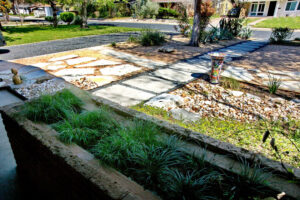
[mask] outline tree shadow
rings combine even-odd
[[[0,49],[0,54],[10,53],[9,52],[11,51],[7,49]]]

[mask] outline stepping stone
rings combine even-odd
[[[89,63],[76,66],[74,67],[90,67],[101,66],[114,65],[121,64],[123,63],[107,60],[102,59],[94,62]]]
[[[86,78],[96,83],[97,83],[98,86],[101,86],[109,83],[116,80],[116,78],[108,76],[86,76]]]
[[[190,81],[194,78],[191,73],[186,72],[182,71],[180,71],[173,69],[160,69],[152,73],[153,75],[167,79],[173,81],[179,82],[181,83]]]
[[[163,62],[159,62],[151,60],[138,57],[127,53],[119,52],[109,49],[105,49],[99,52],[102,54],[111,56],[116,57],[123,60],[134,63],[143,67],[149,68],[152,69],[160,67],[165,65],[167,64]]]
[[[6,70],[0,71],[0,75],[8,75],[12,74],[11,70],[9,69],[10,70]]]
[[[29,66],[25,66],[19,69],[18,71],[20,75],[34,71],[39,70],[41,70],[37,67],[36,67],[28,65]]]
[[[197,65],[193,64],[195,65],[191,65],[189,64],[184,62],[178,63],[171,65],[170,64],[170,68],[183,71],[185,72],[196,73],[207,73],[210,69],[210,67],[206,67],[205,65],[206,63],[204,60],[204,65],[201,65],[201,60],[197,60],[199,61],[199,64]]]
[[[123,84],[130,85],[130,86],[145,90],[147,90],[156,93],[160,93],[165,92],[177,86],[178,85],[171,81],[169,81],[148,75],[143,75],[135,78],[124,81]]]
[[[79,64],[85,62],[93,61],[97,59],[93,57],[81,57],[79,58],[71,59],[66,61],[68,65],[74,65]]]
[[[70,59],[78,57],[78,55],[72,54],[73,55],[68,55],[59,57],[53,58],[48,61],[52,62],[59,61]]]
[[[104,75],[113,75],[120,76],[137,71],[141,70],[142,69],[135,66],[128,64],[124,64],[126,65],[121,65],[113,67],[108,67],[101,69],[100,70],[101,74]]]
[[[108,99],[109,100],[119,104],[123,106],[132,106],[149,99],[155,96],[155,94],[149,93],[144,91],[121,85],[117,84],[118,85],[112,85],[112,86],[101,89],[98,90],[92,93],[93,95]]]
[[[37,63],[35,64],[31,64],[31,65],[36,67],[43,68],[50,64],[51,63]]]
[[[254,79],[254,78],[246,69],[238,67],[229,66],[225,71],[221,72],[221,76],[229,77],[237,80],[250,82],[250,81]]]
[[[61,65],[65,63],[62,61],[58,61],[51,64],[54,65]]]
[[[57,76],[76,76],[81,75],[94,74],[94,70],[96,69],[90,68],[86,68],[84,69],[63,69],[55,73],[53,73]]]
[[[53,71],[56,70],[67,67],[64,65],[51,65],[47,67],[47,70]]]

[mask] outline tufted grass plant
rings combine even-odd
[[[71,92],[66,89],[63,90],[53,95],[43,95],[36,99],[26,103],[22,106],[21,110],[21,114],[25,116],[29,119],[33,121],[40,121],[48,123],[54,123],[67,118],[69,112],[80,112],[83,102]]]
[[[282,82],[281,82],[280,78],[276,78],[276,77],[269,74],[268,76],[269,80],[268,85],[269,93],[271,94],[275,94],[279,88]]]
[[[68,144],[75,143],[84,147],[90,147],[96,144],[98,140],[106,136],[117,132],[120,127],[119,123],[113,118],[111,112],[104,107],[102,107],[95,111],[88,112],[84,112],[80,114],[74,113],[70,114],[67,119],[64,120],[53,125],[53,128],[60,133],[59,138],[64,142]]]

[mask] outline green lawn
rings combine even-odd
[[[300,16],[296,17],[285,17],[273,18],[265,20],[255,25],[254,27],[265,28],[270,28],[287,27],[293,29],[300,29]]]
[[[251,18],[246,18],[246,19],[243,24],[243,25],[247,25],[251,23],[260,19],[262,18],[255,18],[249,17]]]
[[[39,26],[33,25],[31,26],[16,26],[4,27],[5,31],[3,33],[8,46],[24,44],[37,42],[54,40],[92,35],[97,35],[114,33],[134,31],[139,31],[143,29],[131,28],[122,27],[104,26],[91,26],[87,29],[82,29],[77,25],[61,25],[54,29],[52,26]]]

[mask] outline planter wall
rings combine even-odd
[[[151,192],[146,190],[142,187],[115,170],[100,164],[93,156],[93,155],[76,145],[65,145],[57,139],[57,133],[47,125],[34,123],[28,120],[19,118],[14,115],[15,109],[5,108],[1,112],[3,120],[13,151],[17,164],[19,174],[34,186],[30,192],[37,192],[39,197],[45,199],[79,199],[77,200],[87,199],[91,200],[96,199],[103,199],[142,200],[160,199]]]

